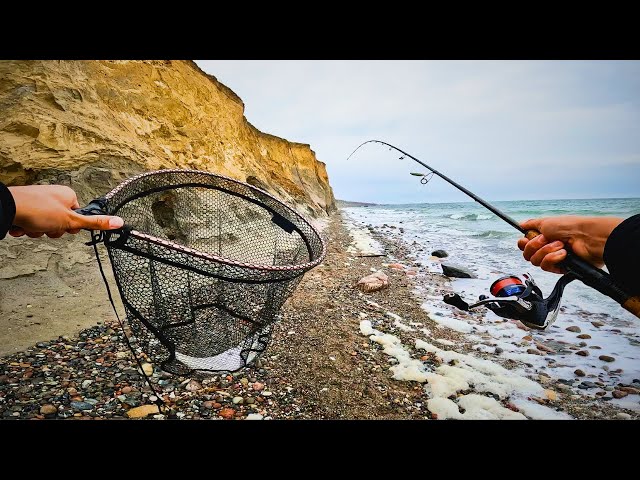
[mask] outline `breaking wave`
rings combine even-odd
[[[493,215],[487,214],[469,214],[455,213],[450,215],[446,215],[446,217],[455,220],[463,220],[470,221],[487,220],[493,218]]]

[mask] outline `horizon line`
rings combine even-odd
[[[559,201],[582,200],[640,200],[640,197],[583,197],[581,198],[560,198],[538,199],[524,199],[502,200],[490,200],[490,202],[511,202],[534,201]],[[430,204],[453,203],[479,203],[474,200],[454,201],[434,201],[430,202],[388,203],[376,203],[368,201],[356,200],[347,200],[335,198],[336,201],[355,203],[360,203],[372,205],[378,205],[382,206],[389,205],[415,205]]]

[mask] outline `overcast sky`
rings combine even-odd
[[[438,178],[425,187],[407,173],[420,170],[420,166],[375,143],[364,146],[347,163],[346,158],[361,142],[376,138],[396,145],[489,200],[628,197],[640,197],[640,61],[198,61],[199,66],[236,92],[245,101],[245,117],[261,131],[311,145],[319,160],[325,162],[336,198],[384,203],[463,201],[469,199]]]

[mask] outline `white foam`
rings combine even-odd
[[[539,393],[544,390],[539,384],[520,375],[511,370],[506,369],[500,365],[492,361],[457,352],[452,350],[443,350],[418,338],[415,342],[416,348],[424,350],[428,352],[434,353],[446,362],[457,361],[462,368],[489,376],[496,382],[503,384],[508,390],[531,393]],[[484,377],[476,377],[481,381]]]
[[[374,329],[373,328],[371,322],[368,320],[361,320],[359,326],[360,326],[360,330],[363,335],[368,336],[373,334],[378,331]]]
[[[543,405],[523,399],[514,399],[512,402],[516,407],[531,419],[548,420],[570,420],[574,418],[563,412],[559,412]]]
[[[401,340],[391,334],[383,333],[373,328],[369,320],[364,320],[360,322],[360,331],[365,335],[369,336],[370,340],[375,342],[383,346],[383,352],[397,360],[398,364],[394,365],[389,368],[393,373],[392,378],[399,380],[425,382],[427,373],[421,361],[412,359],[409,353],[403,346]]]
[[[371,236],[369,230],[364,228],[360,228],[356,226],[351,222],[347,221],[345,223],[352,238],[352,243],[347,248],[347,252],[352,253],[360,253],[366,255],[379,255],[384,254],[384,247],[376,240]]]
[[[456,403],[449,399],[440,397],[428,400],[427,405],[430,411],[438,416],[439,420],[449,419],[470,420],[497,420],[501,419],[512,420],[526,420],[527,416],[511,410],[502,406],[493,398],[475,394],[468,394],[460,397]],[[464,409],[464,413],[460,413],[460,408]]]
[[[472,326],[468,323],[454,318],[436,315],[430,315],[430,318],[439,325],[443,327],[449,328],[455,331],[462,333],[468,333],[472,331]]]
[[[502,406],[494,399],[476,393],[458,396],[455,403],[447,398],[472,388],[477,392],[491,393],[502,399],[512,396],[527,394],[541,394],[545,391],[539,384],[521,376],[491,361],[452,351],[446,351],[419,339],[415,340],[416,348],[434,353],[445,362],[433,372],[427,371],[424,364],[420,361],[413,359],[398,337],[374,328],[369,320],[361,320],[360,325],[361,333],[383,346],[383,352],[397,360],[398,364],[390,367],[395,380],[426,382],[423,390],[429,398],[427,405],[430,411],[437,414],[438,418],[475,419],[524,419],[526,416]],[[549,418],[552,414],[548,412],[544,414],[544,409],[524,403],[520,403],[531,412],[530,416],[538,418],[545,415]],[[465,413],[460,413],[459,408],[465,409]],[[446,363],[456,362],[455,366]]]
[[[407,332],[411,331],[415,331],[415,328],[414,328],[403,323],[402,322],[402,317],[398,316],[398,315],[391,312],[386,312],[386,314],[390,317],[394,319],[394,321],[393,325],[403,331]]]

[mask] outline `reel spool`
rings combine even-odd
[[[465,311],[481,306],[485,306],[499,316],[520,321],[530,328],[541,330],[548,328],[556,319],[559,311],[563,291],[566,285],[577,278],[574,274],[568,273],[561,277],[548,297],[544,298],[542,292],[530,275],[523,274],[524,282],[516,275],[504,276],[493,282],[489,289],[494,298],[483,295],[479,296],[479,301],[470,305],[457,294],[447,294],[444,298],[444,302]]]

